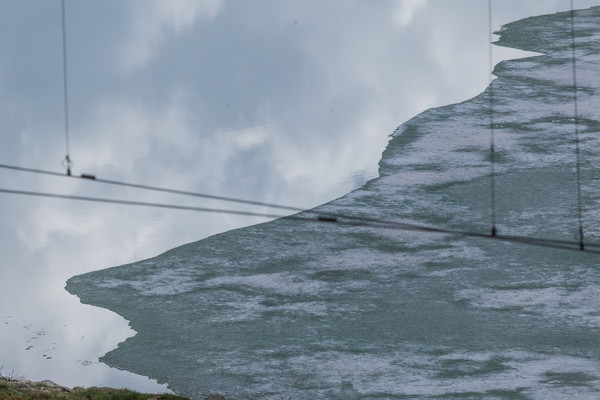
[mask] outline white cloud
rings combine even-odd
[[[396,24],[402,27],[408,26],[412,21],[414,17],[418,10],[422,8],[427,4],[427,0],[396,0],[396,4],[392,14],[393,20]]]
[[[191,28],[198,19],[205,20],[212,20],[218,15],[223,5],[223,0],[171,0],[167,1],[159,0],[144,0],[131,3],[132,22],[129,37],[121,48],[121,66],[124,71],[128,72],[146,64],[156,56],[160,46],[169,34],[179,34]]]
[[[223,4],[223,0],[171,0],[169,1],[159,1],[154,3],[156,16],[161,22],[169,27],[172,31],[177,32],[190,28],[198,17],[202,19],[212,19],[217,16]]]

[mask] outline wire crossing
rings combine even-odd
[[[571,42],[572,76],[572,84],[574,109],[575,143],[576,165],[577,200],[578,228],[578,236],[580,249],[584,250],[585,246],[584,242],[583,221],[583,211],[581,185],[581,170],[579,128],[578,103],[577,82],[576,52],[575,29],[575,14],[573,0],[570,0]]]
[[[61,0],[62,31],[63,68],[63,89],[64,111],[64,123],[66,147],[66,155],[63,161],[63,165],[66,169],[67,175],[71,175],[72,162],[70,156],[69,120],[69,109],[68,86],[68,77],[67,54],[66,24],[65,0]]]

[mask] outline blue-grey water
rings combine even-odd
[[[479,0],[397,0],[374,3],[357,0],[255,0],[251,2],[224,0],[65,0],[70,111],[70,150],[74,174],[87,173],[106,178],[312,208],[341,196],[378,175],[378,162],[392,132],[400,123],[429,108],[467,99],[483,91],[489,82],[487,4]],[[75,275],[152,257],[176,246],[264,220],[255,218],[80,202],[1,193],[0,372],[37,380],[50,379],[68,386],[116,386],[147,392],[167,390],[154,380],[103,364],[99,358],[135,333],[124,318],[107,309],[86,305],[64,290],[66,280]],[[61,2],[44,0],[0,0],[0,121],[0,159],[3,163],[64,173],[65,143],[62,74]],[[1,188],[41,192],[221,207],[217,204],[71,179],[0,169]],[[506,0],[494,6],[493,27],[525,17],[569,9],[569,0]],[[494,47],[494,62],[529,54],[520,50]],[[576,0],[577,8],[599,5],[599,0]]]
[[[152,259],[72,277],[66,288],[85,302],[115,311],[129,321],[137,333],[102,358],[104,363],[157,379],[176,392],[198,397],[215,391],[236,398],[424,399],[597,399],[600,395],[600,278],[598,255],[480,239],[371,227],[281,219],[223,233],[173,249]],[[499,233],[572,240],[577,229],[577,190],[570,20],[569,13],[559,13],[508,23],[499,32],[499,45],[543,53],[534,57],[500,62],[495,68],[493,86],[496,154],[497,224]],[[398,127],[379,161],[379,176],[350,193],[316,209],[320,211],[489,233],[490,227],[489,90],[465,102],[427,110]],[[584,236],[590,242],[600,241],[597,210],[600,201],[596,163],[600,155],[598,114],[600,7],[576,12],[576,54]]]

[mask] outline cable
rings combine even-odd
[[[507,235],[498,235],[496,227],[496,205],[495,158],[493,92],[492,83],[489,87],[490,143],[491,171],[491,216],[492,228],[490,234],[421,225],[338,214],[320,213],[316,211],[281,205],[165,188],[96,178],[94,175],[83,174],[77,177],[71,174],[72,163],[70,157],[69,121],[68,79],[65,0],[61,0],[62,25],[63,66],[64,111],[66,154],[63,163],[67,170],[67,175],[43,170],[0,164],[2,168],[34,173],[91,180],[103,183],[204,198],[281,209],[298,212],[319,214],[316,219],[304,218],[297,215],[288,216],[269,213],[157,203],[91,197],[6,189],[0,188],[0,193],[116,204],[134,206],[154,207],[192,211],[251,216],[258,217],[336,223],[345,225],[435,233],[474,238],[490,239],[557,249],[584,251],[600,255],[600,249],[590,249],[591,246],[600,248],[600,244],[588,244],[584,247],[582,210],[578,110],[575,41],[575,30],[573,0],[571,0],[571,18],[573,89],[576,147],[579,242]],[[493,70],[492,23],[492,0],[488,0],[489,46],[489,60],[490,74]]]
[[[51,171],[17,166],[5,164],[0,164],[0,168],[14,170],[24,172],[77,179],[80,179],[107,184],[161,192],[171,193],[181,195],[203,198],[215,200],[232,202],[263,207],[276,208],[285,210],[298,212],[307,210],[302,208],[263,202],[255,201],[223,196],[167,188],[112,180],[98,178],[94,175],[85,174],[79,175],[64,175],[66,174]]]
[[[67,175],[71,175],[72,162],[70,158],[69,122],[69,110],[68,87],[67,51],[66,34],[65,0],[61,0],[62,31],[63,66],[63,87],[64,109],[65,138],[66,140],[66,155],[63,161],[63,165],[67,170]]]
[[[494,235],[462,230],[458,230],[429,226],[407,223],[349,216],[338,214],[330,214],[320,215],[316,218],[308,218],[297,215],[286,216],[268,213],[244,211],[240,210],[220,209],[146,202],[101,198],[17,190],[0,188],[0,193],[73,200],[96,202],[135,206],[153,207],[202,212],[228,214],[270,218],[278,218],[297,221],[327,223],[335,223],[341,225],[382,229],[390,229],[434,233],[473,238],[488,239],[565,250],[583,251],[595,254],[600,254],[600,244],[590,244],[584,249],[579,249],[579,242],[507,235]],[[599,247],[594,250],[590,247]]]
[[[376,224],[380,227],[385,228],[393,227],[408,230],[415,230],[449,234],[461,236],[469,236],[484,237],[491,236],[501,238],[508,241],[543,241],[554,245],[569,246],[573,245],[573,241],[531,238],[519,236],[497,235],[487,235],[479,233],[441,228],[429,227],[420,225],[388,221],[372,218],[334,213],[324,213],[313,210],[307,210],[296,207],[282,205],[207,194],[139,184],[135,184],[111,180],[99,179],[92,175],[81,174],[81,176],[73,175],[68,176],[61,173],[38,169],[28,168],[5,164],[0,164],[0,168],[32,173],[42,174],[60,177],[64,177],[117,185],[155,191],[164,192],[231,202],[256,206],[284,209],[285,210],[317,215],[319,220],[323,222],[342,222],[346,224]],[[267,217],[280,218],[287,216],[271,214],[260,214]],[[18,191],[4,189],[0,192],[23,194]],[[131,202],[113,201],[117,203],[135,205],[140,202]],[[49,195],[44,197],[51,197],[70,198],[65,195]],[[600,245],[588,244],[588,246],[600,246]],[[164,208],[181,208],[177,206]],[[113,202],[111,199],[102,202]]]
[[[580,249],[584,250],[583,218],[582,205],[581,180],[580,155],[579,125],[577,86],[576,62],[575,27],[575,16],[573,0],[570,0],[571,34],[572,75],[573,85],[574,120],[575,128],[576,177],[577,187],[577,200],[578,204],[577,208],[578,218],[578,228]]]
[[[5,164],[0,164],[0,168],[14,170],[24,172],[54,176],[64,178],[79,179],[108,184],[154,191],[170,193],[208,199],[231,202],[248,205],[272,208],[296,212],[302,212],[312,214],[317,214],[322,221],[328,219],[334,221],[341,217],[359,222],[375,222],[379,223],[384,221],[362,217],[319,212],[297,207],[235,198],[181,190],[167,188],[140,184],[129,183],[120,181],[101,179],[93,175],[85,174],[79,175],[66,175],[61,173],[45,170],[22,167]]]
[[[72,195],[68,195],[30,191],[6,189],[0,188],[0,192],[3,193],[42,197],[62,199],[85,201],[105,203],[125,205],[174,209],[183,210],[204,212],[230,214],[261,217],[270,218],[281,218],[286,216],[282,215],[236,210],[220,209],[201,207],[176,205],[161,203],[134,201],[93,197]]]
[[[45,175],[55,176],[63,178],[82,179],[89,181],[140,189],[177,194],[214,200],[224,201],[255,206],[280,209],[289,211],[316,214],[323,220],[329,219],[334,221],[339,218],[343,218],[359,222],[378,223],[383,223],[385,221],[363,217],[328,213],[324,213],[297,207],[250,200],[246,200],[237,198],[173,189],[148,185],[131,183],[113,180],[102,179],[98,178],[94,175],[85,174],[79,175],[66,175],[61,173],[45,170],[22,167],[5,164],[0,164],[0,168]]]
[[[491,199],[490,205],[491,211],[491,235],[495,237],[497,233],[496,222],[496,183],[495,160],[495,148],[494,115],[494,110],[493,103],[494,99],[493,80],[493,46],[492,42],[493,38],[492,4],[492,0],[488,0],[488,40],[489,58],[490,84],[488,89],[490,128],[490,167],[491,181],[490,179]]]

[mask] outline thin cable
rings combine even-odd
[[[494,63],[493,62],[493,46],[492,42],[493,38],[492,0],[488,0],[488,35],[489,63],[490,83],[488,89],[489,111],[490,137],[490,185],[491,197],[490,201],[491,213],[491,236],[497,236],[496,219],[496,182],[495,159],[495,143],[494,120],[494,103],[493,74]]]
[[[276,204],[242,199],[208,194],[167,188],[140,184],[131,183],[113,180],[101,179],[91,175],[81,174],[83,175],[65,175],[61,173],[45,170],[22,167],[5,164],[0,164],[0,168],[14,170],[24,172],[70,178],[79,179],[107,184],[129,187],[153,191],[163,192],[182,195],[210,199],[215,200],[232,202],[249,205],[281,209],[296,212],[305,211],[305,209],[297,207]]]
[[[67,55],[66,25],[65,0],[61,0],[62,31],[63,68],[63,87],[64,109],[65,141],[66,139],[66,155],[63,161],[63,165],[67,170],[67,175],[71,175],[71,169],[72,163],[70,157],[69,119],[69,111],[68,88],[68,78]]]
[[[102,198],[84,196],[68,195],[20,190],[4,189],[0,188],[0,192],[3,193],[52,198],[83,201],[135,206],[139,206],[161,208],[203,212],[229,214],[270,218],[279,218],[286,217],[283,215],[237,210],[209,208],[203,207],[189,206],[160,203],[146,202],[125,200]]]
[[[5,164],[0,164],[0,168],[14,170],[24,172],[61,177],[61,178],[82,179],[88,181],[134,188],[153,191],[169,193],[213,200],[224,201],[255,206],[265,207],[297,212],[302,212],[316,214],[321,218],[327,218],[335,220],[342,218],[363,223],[386,223],[387,221],[365,217],[345,215],[334,213],[324,213],[297,207],[264,202],[243,199],[182,190],[139,184],[125,182],[113,180],[101,179],[91,175],[81,174],[83,175],[66,175],[61,173],[45,170],[29,168]]]
[[[366,217],[327,212],[320,212],[316,210],[307,210],[296,207],[241,199],[173,189],[109,180],[102,180],[90,175],[73,175],[69,176],[56,172],[4,164],[0,164],[0,168],[32,173],[71,178],[117,185],[142,189],[190,196],[257,206],[274,208],[317,215],[319,221],[326,222],[340,222],[344,224],[365,225],[387,228],[441,233],[462,236],[484,237],[491,236],[501,238],[507,241],[516,242],[525,241],[534,241],[548,243],[559,246],[571,246],[576,242],[564,240],[543,239],[518,236],[496,235],[489,235],[465,231],[398,222]],[[22,194],[23,191],[14,191],[5,189],[0,192]],[[284,215],[266,214],[270,217],[277,218],[284,217]],[[57,195],[61,198],[70,198],[64,195]],[[586,244],[593,247],[600,245]],[[137,202],[131,202],[133,206]],[[54,195],[44,197],[55,197]],[[179,208],[178,205],[172,208]]]
[[[600,247],[600,244],[588,244],[586,249],[580,249],[577,242],[529,237],[504,235],[494,235],[462,230],[458,230],[399,222],[364,218],[363,221],[346,221],[342,219],[328,217],[308,218],[298,215],[286,216],[268,213],[264,213],[236,210],[199,207],[135,201],[79,196],[48,193],[7,189],[0,188],[0,193],[23,195],[50,198],[118,204],[122,205],[152,207],[192,211],[240,215],[257,217],[276,218],[305,222],[334,223],[341,225],[382,229],[389,229],[433,233],[446,234],[471,238],[489,239],[555,249],[584,251],[600,255],[600,249],[593,249],[589,247]]]
[[[343,218],[359,222],[380,223],[385,221],[365,217],[345,215],[333,213],[325,213],[298,207],[243,199],[182,190],[139,184],[97,178],[96,176],[84,174],[80,175],[66,175],[61,173],[45,170],[17,166],[5,164],[0,164],[0,168],[37,174],[55,176],[63,178],[82,179],[88,181],[133,188],[188,196],[208,199],[213,200],[224,201],[242,204],[262,207],[273,208],[296,212],[301,212],[318,215],[323,220],[327,219],[335,221],[339,218]]]
[[[578,104],[577,86],[576,59],[575,30],[575,16],[573,0],[570,0],[571,14],[571,42],[572,64],[573,93],[574,113],[575,135],[576,171],[577,197],[578,207],[577,205],[578,221],[579,245],[582,251],[585,247],[584,243],[583,222],[583,213],[581,185],[580,150],[579,129]]]

